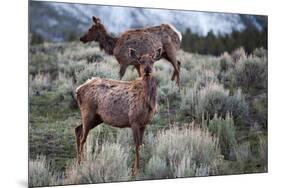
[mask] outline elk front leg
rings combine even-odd
[[[122,65],[121,63],[119,73],[120,80],[121,80],[125,73],[127,68],[127,65]]]
[[[135,67],[138,73],[139,77],[141,77],[140,66],[141,65],[135,65]]]
[[[102,121],[98,114],[91,114],[95,111],[93,110],[88,110],[89,113],[88,113],[84,115],[83,113],[82,118],[83,123],[82,128],[82,132],[80,142],[80,160],[83,160],[84,158],[84,145],[86,141],[89,131],[101,123],[102,123]]]
[[[143,139],[145,128],[146,127],[142,127],[141,129],[140,127],[140,145],[144,144],[143,143]]]
[[[76,159],[77,159],[77,163],[80,164],[81,160],[80,155],[80,144],[82,129],[82,124],[80,125],[75,128],[76,142],[76,147],[77,145],[76,150],[77,154]]]
[[[140,157],[139,152],[141,141],[140,128],[136,125],[138,124],[134,124],[132,127],[133,135],[135,146],[135,158],[134,165],[132,170],[132,174],[133,176],[137,176],[139,172],[140,166]]]

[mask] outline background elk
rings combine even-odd
[[[133,170],[133,175],[137,175],[140,167],[140,162],[139,150],[142,143],[144,131],[147,125],[151,120],[156,110],[157,96],[156,80],[152,75],[152,67],[155,60],[159,58],[160,53],[156,52],[151,55],[147,54],[140,56],[138,56],[135,49],[131,49],[129,52],[129,56],[136,59],[139,64],[141,78],[134,81],[120,81],[108,79],[97,78],[93,78],[80,86],[76,90],[76,95],[82,118],[82,124],[75,128],[77,147],[77,154],[78,164],[83,158],[83,148],[89,131],[101,123],[105,123],[114,127],[123,128],[128,127],[132,129],[135,146],[136,155]]]
[[[130,30],[122,34],[118,38],[110,36],[107,32],[104,26],[99,18],[93,16],[93,21],[94,23],[85,35],[79,39],[84,43],[86,43],[91,41],[95,41],[99,43],[101,49],[104,49],[106,53],[110,54],[115,56],[117,60],[120,65],[120,69],[119,74],[121,79],[125,73],[126,70],[129,65],[134,65],[138,72],[140,77],[140,71],[139,66],[135,59],[133,59],[126,53],[129,48],[139,48],[137,49],[145,48],[147,43],[158,46],[159,44],[162,49],[161,55],[158,60],[164,58],[172,64],[174,68],[174,72],[172,76],[172,81],[177,77],[177,83],[179,86],[180,78],[180,67],[181,63],[177,60],[176,55],[177,50],[179,50],[182,37],[179,31],[176,30],[172,25],[164,24],[157,26],[147,28]],[[139,40],[147,41],[137,47],[134,46],[135,41]]]

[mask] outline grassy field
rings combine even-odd
[[[76,152],[74,128],[81,123],[80,113],[73,95],[75,88],[93,76],[118,79],[119,66],[116,60],[100,51],[97,45],[93,43],[86,45],[75,42],[70,43],[47,43],[30,46],[29,67],[29,143],[30,149],[29,178],[30,186],[40,186],[85,183],[92,183],[167,178],[203,176],[246,173],[267,172],[267,51],[263,49],[257,49],[251,54],[246,54],[242,47],[229,54],[225,53],[218,57],[188,53],[180,50],[177,55],[182,64],[181,73],[181,91],[170,79],[173,70],[171,65],[164,60],[160,60],[154,65],[155,75],[159,81],[158,90],[158,110],[144,135],[144,144],[141,149],[141,173],[136,177],[131,176],[134,153],[132,133],[130,129],[119,129],[103,124],[92,130],[87,140],[87,160],[77,167],[75,163]],[[133,80],[137,78],[136,70],[128,68],[123,80]]]

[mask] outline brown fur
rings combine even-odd
[[[83,156],[83,148],[88,134],[91,129],[103,122],[114,127],[123,128],[128,127],[132,129],[135,146],[136,154],[133,172],[134,176],[138,173],[139,167],[139,149],[143,138],[143,134],[147,124],[151,121],[156,110],[157,96],[156,80],[152,75],[152,67],[155,60],[149,55],[144,55],[139,58],[140,72],[142,77],[134,81],[119,81],[110,79],[94,78],[88,81],[77,88],[76,93],[77,102],[81,112],[82,120],[82,124],[75,128],[77,147],[77,157],[79,164]]]
[[[117,38],[111,37],[107,32],[104,26],[101,22],[99,18],[93,17],[94,24],[85,35],[79,39],[84,43],[92,41],[97,41],[100,45],[101,49],[103,49],[109,54],[115,56],[117,60],[120,65],[120,69],[119,74],[121,79],[125,73],[126,69],[129,65],[134,65],[139,72],[139,67],[136,65],[135,60],[129,57],[128,52],[129,48],[134,48],[140,53],[141,50],[152,53],[159,48],[163,49],[162,50],[161,55],[158,59],[164,58],[172,64],[174,68],[174,72],[172,78],[173,81],[176,76],[178,85],[180,80],[180,62],[176,58],[176,53],[180,46],[180,40],[177,34],[169,25],[165,24],[158,26],[151,27],[147,28],[130,30],[122,34]]]

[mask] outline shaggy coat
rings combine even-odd
[[[78,104],[83,114],[87,114],[89,110],[91,112],[95,109],[95,115],[103,122],[112,126],[121,128],[130,127],[134,122],[138,123],[140,127],[145,127],[151,120],[156,109],[156,81],[154,77],[149,78],[145,77],[132,82],[126,81],[120,81],[108,79],[99,78],[95,77],[97,78],[93,78],[78,88],[76,92]]]
[[[137,61],[134,59],[129,57],[128,53],[130,48],[133,48],[140,52],[141,49],[150,50],[150,54],[160,48],[162,49],[159,59],[164,58],[172,64],[174,68],[174,72],[172,78],[173,81],[176,77],[178,85],[180,81],[180,61],[177,60],[176,55],[177,50],[179,50],[182,37],[179,31],[175,29],[172,25],[166,24],[162,24],[159,26],[150,27],[146,28],[129,30],[130,31],[125,32],[118,37],[113,37],[108,34],[104,26],[99,18],[93,17],[94,24],[85,35],[80,38],[81,41],[85,43],[91,41],[95,41],[99,43],[101,49],[104,49],[106,53],[110,54],[115,56],[117,60],[120,65],[120,69],[119,74],[121,79],[129,65],[134,65],[140,76],[139,66],[135,62]]]
[[[93,78],[80,86],[76,90],[76,98],[81,112],[82,120],[82,124],[75,128],[77,147],[77,157],[79,164],[83,157],[83,148],[89,131],[101,123],[105,123],[114,127],[122,128],[129,127],[132,129],[136,153],[135,161],[133,171],[134,176],[138,173],[140,165],[139,149],[142,142],[144,131],[147,124],[151,121],[156,110],[157,96],[157,84],[156,80],[152,75],[152,67],[155,59],[160,58],[155,54],[151,55],[147,54],[138,57],[135,50],[131,48],[130,55],[131,57],[135,57],[138,61],[142,77],[134,81],[120,81],[109,79],[97,78]]]

